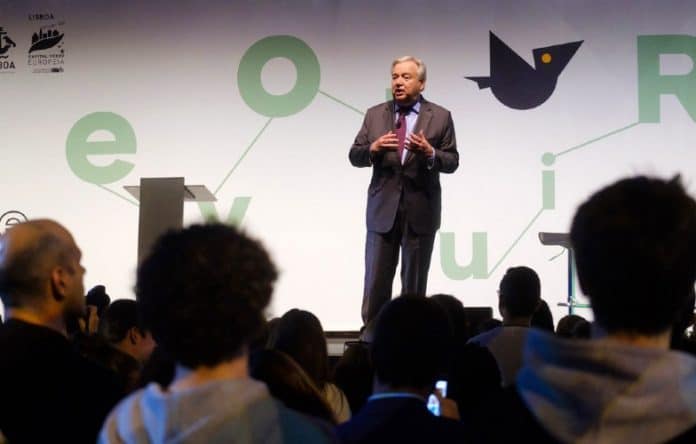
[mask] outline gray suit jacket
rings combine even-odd
[[[371,154],[369,148],[372,142],[390,130],[395,131],[394,102],[389,101],[373,107],[367,111],[363,124],[350,150],[349,157],[352,164],[357,167],[373,167],[372,177],[368,190],[368,196],[366,220],[368,230],[383,233],[387,232],[392,228],[399,205],[400,196],[403,190],[403,208],[410,227],[418,234],[432,234],[440,228],[441,192],[439,173],[452,173],[457,169],[459,160],[453,122],[449,111],[422,98],[419,115],[413,133],[423,130],[426,137],[435,150],[435,160],[429,169],[428,160],[422,153],[409,151],[403,166],[396,151],[383,151],[375,155]]]

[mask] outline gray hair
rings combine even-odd
[[[417,71],[418,79],[425,82],[427,75],[426,66],[423,61],[413,56],[403,56],[396,59],[392,62],[392,70],[396,64],[407,62],[411,62],[415,63],[417,67]]]

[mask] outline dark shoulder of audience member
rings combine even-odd
[[[478,334],[486,332],[502,326],[504,324],[501,320],[493,318],[484,320],[480,323],[475,333]]]
[[[536,310],[532,316],[530,323],[531,327],[547,331],[554,334],[554,323],[553,316],[547,302],[541,299],[538,306]]]
[[[85,354],[87,358],[111,370],[116,375],[121,386],[123,387],[124,393],[128,394],[137,388],[141,369],[137,361],[129,355],[118,350],[111,346],[108,342],[97,339],[100,344],[95,344],[94,348]]]
[[[693,335],[687,335],[687,328],[694,326],[694,307],[696,303],[696,295],[694,289],[692,289],[689,297],[685,302],[672,331],[671,346],[672,349],[683,351],[696,356],[696,339]]]
[[[446,294],[436,294],[429,297],[434,301],[443,309],[447,316],[454,340],[455,344],[464,344],[468,341],[469,337],[470,328],[465,309],[461,301],[452,295]]]
[[[590,339],[592,336],[592,327],[590,321],[583,321],[574,326],[572,333],[572,337],[576,339]]]
[[[323,390],[329,378],[329,368],[327,347],[323,329],[319,320],[315,315],[307,311],[296,309],[292,309],[287,312],[277,321],[269,338],[269,348],[275,349],[285,353],[293,359],[307,374],[319,390]]]
[[[373,367],[370,359],[369,350],[369,343],[361,341],[357,341],[353,343],[347,343],[343,354],[339,359],[334,369],[334,382],[345,394],[350,406],[351,412],[355,415],[364,405],[372,392],[373,382]]]
[[[470,419],[487,399],[498,394],[501,389],[502,378],[497,362],[487,347],[474,343],[469,343],[457,348],[449,374],[448,397],[456,401],[462,420]]]
[[[270,349],[255,350],[250,356],[249,368],[251,377],[266,384],[272,396],[282,402],[288,407],[297,411],[322,419],[335,425],[336,421],[330,408],[317,387],[302,368],[289,356],[281,351]]]
[[[160,346],[156,346],[152,353],[149,360],[145,364],[141,370],[139,380],[137,384],[137,388],[143,388],[153,381],[165,389],[169,386],[175,377],[176,369],[176,361],[165,352]]]
[[[563,338],[584,339],[589,338],[590,329],[589,331],[590,324],[586,319],[578,315],[572,314],[565,316],[559,320],[556,330],[556,335]]]
[[[250,353],[259,350],[265,349],[267,346],[270,338],[271,328],[271,319],[263,323],[260,327],[258,331],[251,340],[249,344],[249,349]]]
[[[474,344],[467,344],[469,329],[463,304],[453,296],[443,294],[431,295],[431,299],[440,305],[448,316],[450,328],[454,334],[453,352],[450,367],[447,373],[448,387],[448,397],[456,401],[462,418],[470,416],[470,412],[478,408],[483,400],[500,390],[501,384],[501,378],[499,369],[495,359],[487,348]]]

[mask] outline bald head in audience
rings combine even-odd
[[[114,373],[82,357],[68,338],[66,327],[85,313],[83,278],[85,270],[80,263],[81,253],[69,231],[52,220],[34,220],[14,226],[0,238],[0,297],[6,309],[6,321],[0,328],[0,381],[5,381],[0,399],[0,429],[9,442],[58,442],[95,443],[98,431],[106,416],[124,393]]]
[[[81,252],[69,231],[55,221],[43,219],[29,221],[12,227],[0,239],[0,297],[5,307],[7,319],[17,319],[30,323],[45,326],[66,334],[66,323],[72,318],[82,316],[85,311],[83,277],[86,270],[80,263]]]

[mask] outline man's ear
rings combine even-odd
[[[128,339],[131,345],[136,345],[139,341],[139,333],[137,327],[134,326],[129,329],[127,335],[128,335]]]
[[[66,286],[66,282],[65,275],[66,271],[62,267],[56,266],[51,270],[49,279],[50,281],[52,297],[57,301],[62,301],[65,297],[67,284]]]

